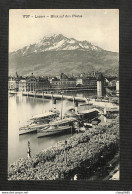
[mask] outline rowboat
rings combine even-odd
[[[84,123],[84,126],[89,128],[90,127],[91,129],[92,125],[91,123]]]

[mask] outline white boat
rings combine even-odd
[[[84,127],[80,127],[79,130],[81,132],[85,132],[86,130],[87,129],[83,126]]]
[[[92,127],[93,125],[90,123],[84,123],[84,126],[88,127]]]
[[[40,129],[45,127],[45,124],[47,124],[54,119],[59,116],[58,113],[48,112],[47,113],[39,115],[34,116],[33,118],[28,121],[29,123],[29,124],[23,127],[19,128],[19,135],[20,135],[33,132],[37,132],[37,129]]]
[[[38,130],[36,128],[30,129],[32,128],[26,128],[28,129],[23,129],[19,130],[19,135],[28,134],[26,133],[36,132]]]
[[[44,128],[46,124],[40,124],[42,125],[36,124],[32,123],[34,124],[32,124],[19,128],[19,135],[20,135],[32,132],[37,132],[38,129],[40,129]]]
[[[35,116],[30,119],[33,123],[41,123],[42,122],[43,123],[47,121],[49,121],[49,122],[53,119],[55,119],[58,115],[59,117],[59,113],[57,112],[48,112],[43,114],[37,115]]]
[[[52,122],[49,123],[49,127],[47,124],[43,129],[37,130],[37,137],[40,137],[47,136],[60,133],[71,132],[73,129],[74,131],[73,123],[77,121],[76,120],[75,118],[68,118],[64,119],[60,119],[56,121]]]

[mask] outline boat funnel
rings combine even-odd
[[[56,98],[53,98],[53,110],[56,110]]]
[[[106,108],[104,108],[104,114],[106,114]]]
[[[75,101],[75,113],[78,113],[78,101]]]

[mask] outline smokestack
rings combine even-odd
[[[75,101],[75,113],[78,113],[78,101]]]
[[[53,109],[56,110],[56,98],[53,98]]]

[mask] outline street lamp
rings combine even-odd
[[[67,155],[66,150],[67,140],[65,140],[64,153],[64,157],[66,165],[67,163]]]
[[[30,145],[30,141],[28,141],[28,148],[27,155],[28,153],[28,158],[31,158],[31,152]]]
[[[63,104],[63,92],[60,92],[61,95],[62,93],[61,102],[61,118],[62,120],[62,116]]]

